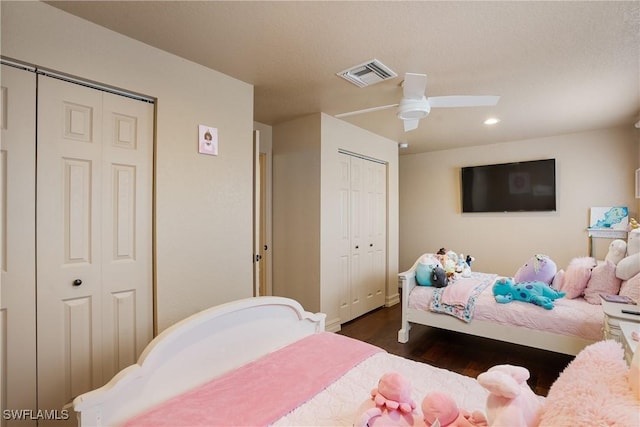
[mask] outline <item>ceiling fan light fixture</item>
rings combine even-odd
[[[421,99],[411,99],[403,98],[399,105],[397,113],[397,117],[403,120],[412,120],[421,119],[427,116],[431,108],[425,96]]]
[[[485,120],[484,123],[486,125],[494,125],[500,122],[501,121],[497,118],[492,117]]]

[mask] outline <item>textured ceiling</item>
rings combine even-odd
[[[51,5],[138,40],[255,85],[254,120],[271,125],[314,112],[323,112],[330,115],[399,102],[402,95],[401,82],[405,72],[424,73],[428,75],[427,96],[456,95],[501,95],[500,103],[494,107],[432,109],[416,130],[406,133],[393,108],[342,119],[409,146],[402,154],[549,136],[619,126],[632,126],[640,117],[640,1],[567,2],[401,1],[254,1],[53,1]],[[336,76],[337,72],[376,57],[400,76],[362,89]],[[502,119],[499,124],[490,128],[481,122],[490,115]]]

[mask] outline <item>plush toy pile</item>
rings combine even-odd
[[[559,292],[550,285],[556,276],[557,268],[555,263],[549,256],[542,254],[535,254],[523,265],[519,268],[513,278],[500,278],[494,283],[493,290],[493,294],[497,302],[503,304],[515,301],[520,301],[534,304],[549,310],[554,307],[553,301],[565,296],[565,292]]]
[[[558,270],[556,264],[547,255],[536,254],[520,267],[513,278],[513,283],[495,283],[494,294],[498,302],[505,303],[515,300],[531,302],[548,309],[553,307],[553,303],[544,298],[538,298],[537,295],[544,295],[553,300],[562,297],[569,299],[584,297],[586,301],[592,304],[601,304],[600,294],[617,294],[628,297],[636,301],[640,300],[640,228],[635,228],[629,232],[627,241],[616,239],[610,243],[608,252],[603,262],[599,263],[592,257],[576,257],[571,260],[566,268]],[[512,285],[510,290],[506,285]],[[542,284],[549,285],[545,288]]]
[[[559,270],[552,284],[556,289],[566,292],[566,298],[576,298],[582,296],[591,304],[601,304],[600,294],[617,294],[628,297],[636,301],[640,300],[640,229],[635,228],[629,232],[627,241],[619,239],[614,240],[610,243],[608,252],[603,263],[597,264],[594,258],[582,257],[572,259],[566,270]]]
[[[424,254],[418,261],[416,265],[416,281],[419,285],[423,286],[444,287],[459,277],[469,277],[471,274],[471,265],[475,258],[469,255],[459,254],[454,251],[441,248],[435,253]]]
[[[407,379],[395,372],[385,373],[380,379],[377,387],[372,390],[371,397],[362,404],[356,413],[354,427],[397,426],[430,427],[536,427],[541,414],[542,401],[528,386],[529,371],[523,367],[508,365],[497,365],[482,373],[477,377],[478,383],[489,391],[486,403],[486,415],[480,411],[471,412],[459,407],[453,397],[446,393],[437,391],[428,393],[423,399],[420,408],[420,413],[411,397],[411,385]]]

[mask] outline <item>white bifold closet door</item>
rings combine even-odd
[[[2,64],[0,107],[1,148],[0,153],[0,233],[2,237],[0,247],[1,278],[0,283],[0,372],[1,386],[0,395],[2,414],[6,410],[36,411],[36,336],[35,213],[35,200],[36,78],[34,73],[8,66]],[[1,426],[36,426],[36,420],[11,421],[9,417],[3,416],[0,422]]]
[[[38,76],[37,164],[37,283],[38,407],[45,409],[60,408],[77,395],[102,385],[121,369],[135,362],[152,336],[152,194],[153,104],[44,76]],[[60,420],[50,423],[59,427]]]
[[[344,323],[383,305],[385,300],[387,225],[386,185],[387,181],[385,164],[340,152],[340,232],[341,240],[339,253],[342,282],[340,288],[340,321]]]

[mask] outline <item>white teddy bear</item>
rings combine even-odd
[[[620,239],[616,239],[610,243],[608,252],[605,258],[605,262],[610,262],[616,265],[626,256],[627,250],[627,242]]]
[[[616,275],[619,279],[628,280],[640,273],[640,229],[635,229],[628,233],[628,238],[626,248],[626,256],[619,261],[618,262],[616,268]]]

